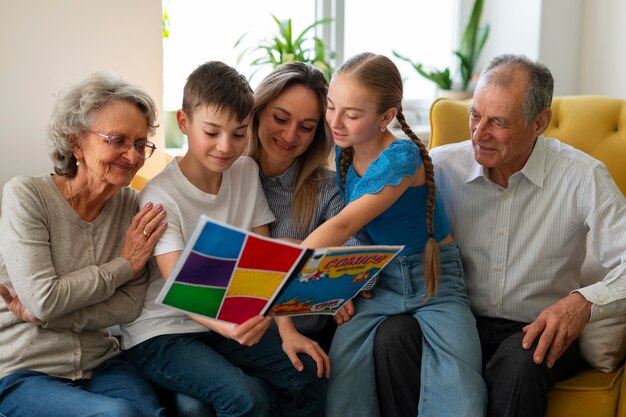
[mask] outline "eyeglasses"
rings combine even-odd
[[[107,135],[89,130],[86,131],[96,135],[106,140],[113,151],[120,153],[128,151],[132,145],[134,148],[136,153],[140,158],[147,159],[153,154],[156,149],[156,145],[149,141],[142,139],[132,142],[124,135]]]

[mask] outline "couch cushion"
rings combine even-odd
[[[588,324],[585,328],[581,336],[580,341],[581,352],[586,362],[594,368],[603,372],[611,372],[617,368],[622,362],[626,354],[626,315],[619,315]],[[599,281],[604,278],[608,270],[602,267],[595,256],[594,256],[588,240],[587,245],[587,257],[583,266],[582,271],[583,280],[582,285],[585,286]]]
[[[559,382],[549,394],[548,401],[548,411],[545,417],[587,417],[591,416],[598,417],[615,417],[624,368],[624,366],[611,373],[603,373],[588,367],[580,371],[572,378]]]
[[[623,360],[626,353],[626,315],[620,315],[620,316],[604,319],[587,325],[581,337],[580,342],[581,352],[587,363],[596,369],[603,372],[610,372],[617,368]]]

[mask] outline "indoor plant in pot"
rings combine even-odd
[[[333,20],[328,18],[315,21],[295,36],[292,31],[292,19],[279,20],[273,13],[271,16],[277,25],[278,33],[253,42],[252,46],[245,47],[240,53],[236,63],[240,63],[245,58],[250,59],[250,66],[270,66],[274,68],[283,63],[294,61],[307,62],[319,68],[325,75],[328,80],[331,76],[333,71],[331,60],[335,58],[335,53],[326,47],[323,41],[318,36],[307,37],[308,33],[319,25],[328,23]],[[249,33],[245,33],[235,43],[236,48],[241,46]],[[250,79],[257,72],[251,74]]]

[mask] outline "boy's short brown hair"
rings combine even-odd
[[[219,61],[209,61],[196,68],[188,77],[184,88],[182,109],[191,120],[193,113],[198,107],[211,105],[216,107],[218,111],[228,111],[239,120],[245,119],[250,113],[254,105],[254,97],[253,92],[246,78],[233,68]]]

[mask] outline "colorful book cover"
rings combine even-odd
[[[271,313],[278,315],[319,314],[335,314],[346,301],[354,297],[403,247],[399,246],[369,246],[328,248],[311,250],[287,241],[266,237],[201,216],[179,259],[156,301],[179,310],[227,322],[239,324],[256,315]]]

